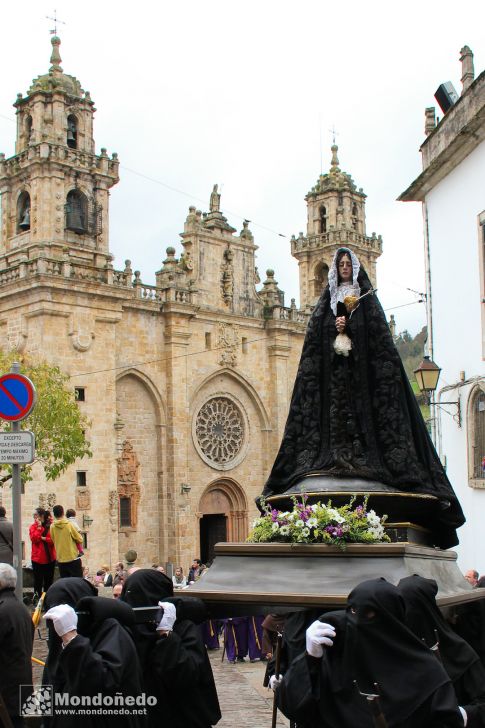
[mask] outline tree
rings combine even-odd
[[[90,443],[86,440],[85,431],[90,424],[77,405],[74,390],[68,385],[69,377],[58,368],[44,361],[30,361],[25,357],[20,357],[18,353],[0,351],[0,374],[9,372],[13,362],[21,360],[21,373],[33,381],[37,394],[37,402],[30,416],[21,422],[21,429],[31,430],[35,437],[35,462],[41,463],[47,480],[55,480],[72,464],[79,458],[91,457]],[[11,479],[11,465],[0,465],[0,485]],[[22,479],[26,481],[32,479],[32,465],[22,466]],[[8,430],[10,425],[5,420],[0,420],[0,431]]]

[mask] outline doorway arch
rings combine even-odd
[[[229,479],[220,479],[208,485],[201,497],[199,505],[199,513],[200,554],[203,562],[212,560],[214,552],[214,544],[221,541],[231,541],[240,542],[246,539],[248,532],[248,513],[247,500],[243,490],[236,482]]]

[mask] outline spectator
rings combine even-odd
[[[113,580],[113,586],[119,583],[124,583],[127,577],[127,572],[124,568],[123,562],[118,562],[115,566],[115,572]]]
[[[34,581],[34,601],[37,601],[43,593],[47,591],[53,582],[56,557],[55,549],[50,534],[50,527],[52,520],[50,512],[41,508],[37,508],[33,515],[34,521],[29,529],[29,534],[32,545],[31,558]]]
[[[114,599],[118,599],[121,595],[123,587],[123,582],[119,582],[113,586],[112,594]]]
[[[0,563],[0,649],[1,653],[0,668],[0,685],[1,693],[14,728],[23,728],[23,720],[19,715],[19,685],[32,685],[32,671],[31,660],[34,628],[30,614],[23,604],[19,603],[14,593],[17,580],[17,573],[10,564]]]
[[[69,521],[80,534],[81,530],[76,520],[76,511],[73,509],[68,509],[66,512],[66,517]],[[78,543],[77,548],[80,556],[84,555],[83,547],[83,543]]]
[[[199,559],[195,558],[192,563],[190,570],[189,569],[188,582],[189,584],[193,584],[199,578],[201,561]]]
[[[67,519],[64,515],[64,508],[60,505],[55,505],[53,511],[55,520],[50,527],[50,534],[56,551],[60,577],[83,577],[83,573],[81,559],[78,551],[77,544],[81,544],[83,540],[79,532]]]
[[[471,569],[465,573],[465,579],[470,583],[473,588],[477,587],[478,582],[479,578],[479,572],[475,570]]]
[[[2,506],[0,506],[0,563],[7,563],[11,565],[13,564],[13,525],[6,517],[6,509]]]
[[[162,565],[155,563],[153,565],[152,563],[152,568],[160,572],[161,573],[165,573],[165,569]]]
[[[186,587],[187,581],[183,574],[183,570],[180,566],[176,568],[174,574],[172,578],[173,585],[175,589],[180,589]]]
[[[113,577],[111,573],[110,574],[110,569],[108,565],[104,565],[103,564],[102,569],[104,573],[103,585],[106,587],[111,587],[113,584]]]

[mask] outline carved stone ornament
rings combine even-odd
[[[244,420],[241,412],[235,403],[228,398],[220,396],[212,398],[205,403],[199,411],[196,420],[195,432],[199,448],[208,461],[216,465],[228,465],[236,459],[240,452],[244,441]]]
[[[240,341],[239,340],[239,329],[237,325],[230,324],[221,322],[218,329],[217,348],[220,352],[219,363],[223,366],[236,367],[238,363],[238,359],[237,354]]]
[[[51,509],[55,506],[57,501],[56,494],[54,493],[51,493],[47,494],[47,507]]]
[[[228,248],[223,253],[224,261],[221,267],[221,287],[222,297],[225,304],[228,305],[232,303],[234,292],[234,284],[233,255],[232,249]]]
[[[112,531],[116,531],[118,524],[118,507],[119,499],[118,492],[115,490],[109,490],[109,516],[110,526]]]
[[[77,331],[72,331],[68,334],[70,335],[73,347],[78,351],[84,352],[89,349],[95,337],[94,332],[84,332],[78,329]]]
[[[76,489],[76,508],[80,510],[89,510],[91,507],[91,497],[89,488],[85,487],[81,487]]]
[[[117,460],[118,465],[117,472],[117,490],[118,498],[126,497],[131,499],[131,527],[136,529],[137,525],[138,504],[140,497],[139,474],[140,463],[130,441],[126,440],[123,443],[121,456]]]

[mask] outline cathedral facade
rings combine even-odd
[[[186,567],[195,556],[208,561],[218,540],[244,541],[257,511],[253,500],[261,493],[283,432],[308,317],[325,284],[329,266],[337,247],[348,244],[356,251],[375,283],[375,265],[382,249],[382,238],[365,234],[365,195],[339,167],[335,144],[329,173],[321,175],[306,197],[308,214],[307,234],[292,238],[291,252],[299,262],[301,306],[287,305],[271,269],[261,284],[255,264],[257,246],[247,220],[239,233],[224,217],[217,185],[212,190],[207,213],[190,206],[181,237],[181,253],[169,246],[154,285],[145,285],[128,260],[123,270],[115,270],[109,247],[109,189],[119,181],[117,155],[96,154],[93,135],[94,103],[76,78],[62,72],[58,37],[53,37],[50,71],[36,78],[26,94],[17,96],[16,154],[8,159],[0,153],[1,236],[0,241],[0,320],[4,346],[26,357],[49,360],[68,374],[80,407],[92,423],[87,434],[94,456],[78,462],[54,482],[47,483],[38,463],[22,500],[23,537],[29,562],[28,531],[32,510],[39,505],[74,507],[86,541],[86,556],[91,567],[118,561],[130,549],[136,550],[140,566],[166,561]],[[0,497],[11,514],[10,489],[5,487]]]

